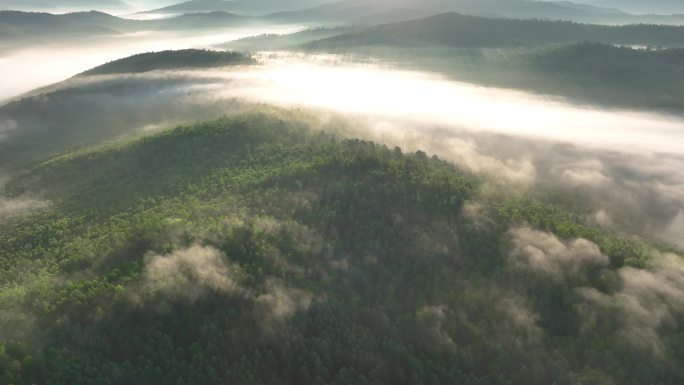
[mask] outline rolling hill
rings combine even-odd
[[[229,12],[246,12],[249,14],[256,14],[305,8],[326,2],[325,0],[295,0],[286,2],[270,0],[250,0],[246,1],[240,0],[192,0],[144,12],[142,13],[161,14],[168,14],[191,13],[222,11]]]
[[[655,146],[678,134],[655,139],[643,132],[683,127],[681,118],[656,116],[658,110],[684,112],[684,50],[683,45],[684,27],[644,25],[606,26],[559,21],[504,19],[450,13],[377,26],[411,13],[390,10],[354,20],[363,26],[316,28],[289,35],[262,35],[230,43],[231,49],[300,51],[268,56],[263,66],[244,53],[192,49],[143,53],[108,63],[0,106],[0,384],[17,385],[281,385],[680,385],[684,383],[684,254],[664,232],[681,223],[684,174],[672,171],[684,162],[675,142],[668,151],[618,148],[616,143],[596,147],[559,137],[477,127],[487,114],[510,126],[527,110],[540,131],[565,130],[578,137],[575,124],[623,129],[582,139],[608,141],[624,134]],[[190,30],[261,21],[219,10],[150,21],[131,21],[96,12],[59,15],[0,12],[0,37],[120,33],[141,28]],[[580,107],[507,90],[472,87],[434,74],[399,72],[396,68],[439,72],[466,81],[556,95],[602,105],[649,109],[637,119],[621,118],[629,112]],[[386,107],[363,114],[345,102],[375,99],[370,84],[381,89]],[[311,98],[332,96],[333,106],[308,109],[294,89]],[[390,93],[412,93],[411,104],[441,103],[445,109],[414,109]],[[259,97],[270,91],[283,96],[285,108],[272,106]],[[315,72],[309,64],[322,57],[328,71]],[[394,70],[387,79],[379,79],[388,62]],[[362,7],[328,19],[354,16]],[[448,121],[441,112],[451,111],[460,118]],[[523,102],[541,107],[518,110]],[[189,3],[227,5],[215,0]],[[355,83],[348,76],[368,76]],[[668,124],[647,125],[655,118]],[[339,79],[329,83],[318,74]]]
[[[683,93],[682,48],[660,49],[664,46],[681,47],[684,40],[684,27],[645,25],[615,26],[592,25],[557,21],[494,19],[448,13],[413,21],[368,27],[348,27],[313,29],[287,35],[263,35],[230,42],[223,46],[228,49],[253,50],[292,50],[308,52],[323,52],[351,56],[358,60],[380,60],[403,68],[439,72],[460,80],[494,86],[527,90],[542,94],[561,96],[582,103],[591,103],[605,106],[665,110],[678,113],[684,110]]]
[[[145,53],[136,55],[126,58],[111,62],[84,72],[79,76],[90,75],[96,75],[120,73],[137,73],[155,70],[197,68],[204,68],[219,67],[235,65],[243,65],[256,64],[255,60],[248,56],[234,52],[216,51],[192,49],[168,51]]]
[[[607,24],[656,23],[680,25],[684,21],[683,17],[675,15],[633,15],[615,8],[600,7],[564,1],[496,0],[428,0],[424,1],[410,0],[385,0],[379,1],[357,0],[342,0],[306,9],[276,13],[266,16],[266,19],[279,22],[319,24],[323,22],[329,23],[348,24],[360,19],[377,14],[398,13],[402,16],[389,21],[400,21],[405,18],[400,13],[400,9],[411,9],[419,12],[418,14],[435,14],[447,12],[454,12],[471,15],[504,18],[563,20],[577,22]]]
[[[73,149],[123,137],[138,135],[162,123],[167,124],[219,117],[225,113],[237,109],[237,103],[229,101],[193,100],[187,96],[186,88],[203,84],[202,80],[188,78],[178,73],[170,73],[143,79],[131,75],[156,70],[168,70],[208,68],[255,64],[254,59],[238,53],[197,50],[181,50],[141,54],[104,64],[66,81],[34,92],[0,107],[0,122],[10,122],[18,128],[2,133],[0,144],[0,163],[4,172],[14,171],[43,161],[54,155]],[[118,76],[93,77],[88,75],[106,75]]]
[[[188,13],[166,19],[155,20],[151,20],[144,22],[146,27],[161,30],[180,30],[193,31],[246,26],[253,26],[261,24],[258,19],[250,17],[222,11],[214,11],[212,12]]]
[[[85,39],[95,36],[110,35],[143,31],[160,30],[196,31],[201,30],[239,27],[263,24],[254,18],[225,12],[195,13],[190,13],[159,20],[135,20],[118,17],[97,11],[56,14],[33,12],[9,11],[0,11],[0,28],[12,31],[12,38],[3,38],[0,34],[0,44],[12,44],[17,45],[23,41],[38,40],[45,42],[54,42],[54,38],[58,37],[62,39],[76,38]]]
[[[601,6],[617,7],[632,12],[644,14],[684,14],[684,4],[677,0],[653,0],[646,2],[638,0],[583,0],[580,2]]]
[[[357,31],[357,27],[335,27],[333,28],[314,28],[290,34],[264,34],[245,38],[225,43],[222,47],[228,49],[253,51],[284,50],[300,50],[301,46],[321,39],[337,36],[344,33]]]
[[[675,264],[682,257],[639,240],[624,238],[582,222],[581,217],[530,198],[495,198],[482,192],[480,179],[421,151],[410,153],[365,141],[338,138],[333,125],[301,112],[262,108],[226,119],[189,125],[142,138],[99,146],[59,156],[8,182],[6,190],[10,197],[40,191],[33,199],[50,199],[50,203],[1,222],[0,239],[2,326],[12,337],[0,336],[0,376],[5,383],[95,384],[166,383],[183,379],[182,383],[287,384],[336,384],[485,383],[489,384],[606,383],[638,384],[656,381],[672,385],[682,381],[681,329],[639,317],[622,299],[643,302],[648,309],[674,309],[668,324],[684,321],[671,302],[675,283],[667,283],[661,297],[649,297],[657,288],[632,289],[642,281],[680,275],[660,270],[664,263]],[[655,333],[654,347],[638,331],[643,327]],[[25,341],[41,341],[40,348]]]
[[[312,42],[306,46],[312,49],[344,49],[348,47],[377,46],[399,46],[492,47],[523,46],[591,41],[613,44],[667,46],[680,47],[684,46],[684,27],[649,25],[608,26],[556,21],[504,19],[486,18],[453,13],[446,13],[422,19],[365,28]]]
[[[205,12],[224,11],[228,12],[233,10],[233,1],[217,0],[192,0],[185,2],[176,4],[148,11],[144,13],[194,13]]]
[[[18,35],[25,37],[38,37],[51,36],[66,37],[70,36],[111,34],[127,30],[135,26],[136,22],[120,18],[104,13],[95,11],[74,13],[59,15],[47,13],[40,13],[13,11],[0,11],[0,24],[14,29]]]

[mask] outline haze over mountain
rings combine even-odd
[[[646,14],[669,14],[684,13],[684,3],[678,0],[650,0],[646,1],[636,0],[578,0],[578,2],[590,4],[598,6],[616,7],[624,10],[630,12]]]
[[[323,40],[311,43],[312,46],[335,48],[347,45],[352,46],[375,45],[379,46],[388,45],[408,46],[433,45],[468,47],[518,46],[589,41],[625,45],[684,46],[684,27],[645,25],[608,26],[556,21],[533,20],[499,19],[464,15],[455,13],[446,13],[426,18],[360,29]]]
[[[669,16],[643,16],[633,15],[614,8],[600,7],[570,2],[551,2],[524,0],[428,0],[424,1],[410,0],[344,0],[298,11],[277,13],[269,16],[271,20],[283,22],[302,22],[315,24],[319,20],[339,23],[362,19],[371,15],[404,9],[415,10],[418,17],[421,13],[428,13],[435,14],[449,11],[473,15],[514,18],[535,18],[596,23],[662,23],[681,24],[684,18]],[[396,19],[391,21],[398,21],[402,19]]]
[[[75,39],[83,41],[97,37],[113,37],[120,35],[139,32],[160,31],[180,31],[193,32],[211,29],[223,30],[264,24],[255,18],[220,11],[204,13],[189,13],[156,20],[133,20],[115,16],[97,11],[81,12],[62,14],[39,13],[15,11],[0,11],[0,49],[19,48],[25,45],[40,43],[45,44],[57,42],[53,38],[58,37],[64,40]]]
[[[189,48],[206,49],[223,42],[266,32],[277,33],[286,33],[300,30],[298,26],[284,26],[268,24],[248,17],[225,13],[211,14],[191,14],[176,18],[143,21],[119,18],[95,12],[79,13],[70,15],[20,14],[15,19],[12,13],[2,12],[0,18],[7,16],[7,24],[0,22],[0,48],[3,58],[0,62],[0,73],[5,74],[0,92],[0,100],[8,100],[34,88],[48,85],[80,73],[105,62],[126,57],[138,53],[161,50],[176,50]],[[51,57],[49,62],[41,59]]]
[[[0,9],[11,10],[34,11],[50,11],[54,12],[67,11],[101,10],[102,11],[126,11],[131,9],[131,6],[126,2],[118,0],[100,0],[96,1],[92,0],[0,0]]]
[[[289,1],[267,0],[192,0],[185,2],[147,11],[146,13],[158,14],[163,13],[169,13],[206,12],[218,11],[237,12],[245,12],[249,14],[264,14],[279,11],[297,10],[322,4],[331,1],[321,0],[295,0]]]

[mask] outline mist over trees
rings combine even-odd
[[[412,21],[368,27],[315,28],[287,35],[263,35],[242,39],[224,44],[223,48],[243,50],[290,50],[350,55],[361,61],[380,58],[408,69],[429,70],[449,75],[457,79],[494,86],[529,90],[607,106],[656,109],[677,112],[683,108],[682,59],[681,42],[684,42],[684,29],[680,27],[655,25],[604,26],[555,21],[529,20],[505,20],[448,13]]]
[[[3,222],[4,284],[16,288],[3,296],[2,322],[15,332],[2,343],[0,362],[7,383],[150,383],[154,382],[319,383],[573,383],[580,381],[633,383],[682,381],[677,328],[642,319],[618,301],[625,296],[645,295],[655,289],[643,281],[667,273],[659,267],[680,261],[666,250],[592,228],[564,209],[529,199],[482,200],[477,177],[421,152],[409,153],[358,140],[342,140],[320,131],[316,120],[290,111],[257,111],[225,120],[188,126],[138,140],[95,148],[59,157],[7,185],[10,197],[42,189],[51,203],[26,216]],[[678,319],[677,307],[666,297],[663,304]],[[615,297],[617,313],[602,311]],[[29,345],[14,339],[22,334],[35,340]],[[650,334],[633,334],[648,323]],[[25,281],[18,272],[41,278]],[[682,291],[673,280],[670,293]],[[30,258],[38,246],[43,257]]]
[[[114,16],[98,11],[57,14],[23,12],[30,7],[66,7],[68,2],[25,2],[20,11],[0,11],[0,60],[22,57],[47,62],[40,69],[76,63],[57,60],[57,49],[76,57],[100,42],[111,44],[111,60],[60,82],[17,96],[0,105],[0,385],[258,384],[679,385],[684,381],[684,150],[678,145],[684,137],[684,30],[677,15],[636,15],[610,7],[619,0],[584,3],[513,0],[242,1],[196,0],[177,4],[134,5],[137,14]],[[123,58],[126,44],[139,39],[162,46]],[[222,42],[240,28],[254,29],[253,37]],[[298,32],[290,34],[265,33],[270,26]],[[649,10],[670,9],[663,0]],[[178,41],[188,48],[168,50]],[[73,1],[72,8],[93,3]]]
[[[486,18],[453,13],[446,13],[422,19],[366,28],[310,43],[311,48],[374,45],[378,46],[391,45],[405,46],[424,45],[467,47],[490,47],[523,46],[557,43],[567,43],[581,41],[591,41],[616,44],[647,45],[655,45],[677,47],[681,46],[684,34],[684,27],[657,25],[606,26],[555,21],[502,19]]]
[[[256,64],[255,59],[240,53],[190,49],[185,50],[165,51],[138,54],[127,58],[111,62],[84,72],[80,75],[97,75],[121,73],[137,73],[155,70],[180,69],[187,68],[206,68],[239,65],[247,65]]]

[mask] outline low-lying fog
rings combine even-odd
[[[173,84],[163,92],[165,98],[174,97],[177,111],[179,103],[190,106],[222,105],[216,101],[237,99],[293,107],[300,106],[339,113],[352,118],[356,123],[355,135],[410,149],[424,149],[471,170],[522,188],[536,186],[582,202],[587,214],[602,225],[624,228],[684,246],[684,118],[677,116],[646,112],[604,109],[594,106],[578,106],[561,100],[509,90],[483,87],[458,82],[433,74],[395,70],[379,64],[351,64],[338,57],[279,53],[262,55],[260,65],[211,70],[173,71],[155,72],[139,75],[105,76],[70,80],[64,86],[98,88],[91,98],[81,95],[74,99],[84,114],[95,114],[104,120],[115,120],[117,114],[128,116],[137,109],[146,111],[141,116],[158,116],[163,106],[156,102],[165,84]],[[14,122],[15,130],[21,130],[23,120],[1,115],[1,119]],[[114,99],[107,90],[114,78],[119,84]],[[139,121],[140,127],[161,123],[157,121]],[[65,61],[62,71],[78,72],[84,68],[70,70]],[[138,88],[126,88],[127,83],[136,83]],[[117,99],[126,101],[119,110]],[[215,116],[221,116],[226,111],[217,110]],[[97,108],[106,101],[107,107]],[[213,117],[205,112],[201,117]]]
[[[239,27],[216,31],[212,29],[211,33],[169,32],[153,31],[85,39],[77,43],[69,42],[28,46],[23,49],[0,51],[0,103],[33,89],[55,83],[107,62],[144,52],[192,48],[209,48],[225,42],[264,33],[283,34],[296,32],[304,28],[300,26],[286,25],[271,25],[245,28]]]
[[[626,226],[684,246],[684,121],[683,117],[649,112],[604,109],[594,106],[578,106],[559,99],[536,96],[517,91],[484,87],[458,82],[433,74],[393,70],[377,65],[349,64],[333,56],[309,56],[287,55],[267,58],[261,67],[212,73],[219,80],[194,88],[215,96],[245,98],[255,101],[288,106],[307,106],[364,117],[364,134],[382,142],[430,151],[477,172],[482,172],[512,182],[537,185],[564,195],[570,194],[595,207],[595,221],[608,226],[619,221],[622,228]]]
[[[602,109],[597,107],[572,105],[562,100],[534,96],[523,92],[478,86],[459,82],[434,74],[394,70],[378,65],[356,65],[345,63],[334,56],[308,56],[290,55],[285,57],[266,57],[262,66],[212,74],[230,83],[228,88],[221,82],[207,87],[209,91],[225,96],[237,96],[259,101],[289,105],[305,105],[345,112],[396,118],[402,121],[428,122],[432,124],[558,141],[604,149],[619,149],[627,152],[684,154],[684,118],[653,113]]]

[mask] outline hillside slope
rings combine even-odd
[[[346,47],[371,46],[395,46],[404,47],[427,46],[468,47],[495,47],[518,46],[590,41],[614,44],[637,45],[656,45],[678,47],[684,46],[684,27],[649,25],[607,26],[557,21],[500,19],[471,16],[453,13],[446,13],[417,20],[365,28],[310,43],[307,47],[319,49],[340,49]]]
[[[245,12],[258,14],[271,12],[305,8],[326,2],[325,0],[293,0],[285,2],[272,0],[191,0],[155,9],[142,13],[162,14],[207,12],[221,11],[230,12]]]
[[[337,139],[334,125],[300,112],[262,109],[227,119],[182,127],[140,139],[96,147],[58,157],[7,183],[7,193],[14,200],[33,192],[31,210],[0,221],[0,331],[0,379],[3,383],[96,384],[160,383],[309,384],[449,384],[648,383],[677,384],[683,382],[682,317],[675,303],[682,257],[642,241],[623,238],[587,225],[570,212],[526,198],[497,199],[482,194],[479,179],[421,151],[409,154],[365,141]],[[624,300],[642,302],[647,311],[664,308],[673,318],[667,322],[639,316]],[[669,291],[653,287],[632,290],[639,280],[660,278],[670,276],[676,281],[663,281]]]
[[[34,92],[0,106],[0,160],[4,173],[44,161],[55,155],[70,150],[132,135],[138,135],[156,127],[201,119],[217,118],[235,109],[238,103],[230,100],[195,98],[186,89],[212,81],[193,78],[182,73],[184,69],[206,69],[255,64],[251,57],[239,53],[198,50],[182,50],[146,53],[107,63],[66,81]],[[170,70],[160,76],[142,73],[154,70]],[[87,76],[107,74],[112,76]]]
[[[57,37],[64,41],[68,39],[90,39],[103,36],[154,30],[163,31],[173,30],[182,31],[194,31],[212,29],[222,29],[263,24],[255,18],[220,11],[205,13],[190,13],[157,20],[137,20],[121,18],[97,11],[57,14],[34,12],[8,11],[0,11],[0,46],[21,46],[21,43],[35,43],[36,41],[46,43],[54,43]],[[2,30],[12,30],[11,36],[5,36]]]
[[[559,20],[610,25],[617,24],[628,24],[651,23],[681,25],[684,18],[680,15],[652,15],[630,14],[617,8],[587,5],[583,2],[559,1],[501,0],[346,0],[329,2],[314,7],[286,12],[280,12],[265,16],[267,19],[281,22],[314,24],[324,22],[346,24],[365,17],[399,9],[412,9],[420,13],[435,14],[447,12],[454,12],[471,15],[505,18]]]
[[[202,50],[196,49],[184,49],[186,50],[165,51],[144,53],[107,63],[82,73],[78,76],[124,73],[138,73],[156,70],[198,68],[206,68],[239,65],[246,65],[255,64],[256,62],[253,58],[237,52]]]

